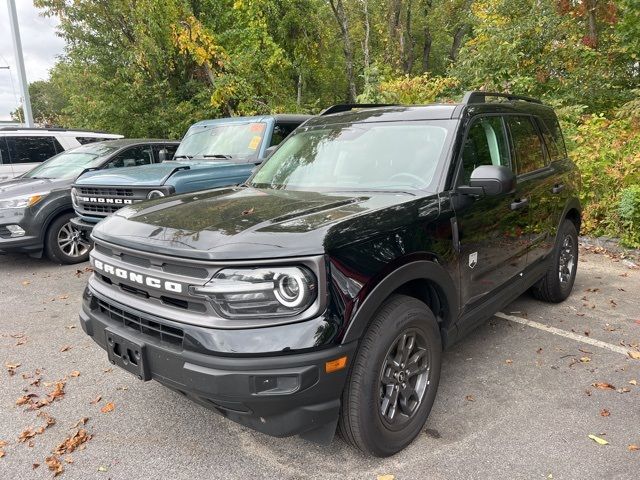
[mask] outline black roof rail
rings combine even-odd
[[[344,112],[356,109],[374,108],[379,107],[397,106],[397,104],[359,104],[356,103],[352,104],[339,104],[333,105],[320,112],[320,116]]]
[[[465,94],[461,103],[464,104],[471,104],[486,103],[486,97],[492,97],[505,98],[511,101],[513,100],[517,100],[540,104],[544,103],[541,100],[530,97],[519,95],[504,93],[493,92],[475,91],[469,91],[465,93]]]
[[[58,127],[0,127],[0,131],[24,131],[63,132],[79,132],[83,133],[104,134],[112,134],[105,131],[78,129]]]

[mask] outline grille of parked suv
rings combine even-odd
[[[124,207],[147,199],[147,195],[150,190],[149,188],[132,188],[110,187],[77,186],[76,207],[78,213],[96,217],[105,217]]]
[[[77,187],[78,192],[83,195],[107,196],[126,197],[130,197],[134,196],[133,189],[129,188],[114,188],[92,187]]]
[[[101,299],[97,299],[97,309],[103,314],[107,316],[113,321],[143,334],[151,336],[163,342],[181,347],[184,336],[184,332],[182,329],[169,326],[159,322],[149,320],[121,309]]]

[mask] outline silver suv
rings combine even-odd
[[[98,141],[124,138],[120,135],[78,130],[35,128],[5,127],[0,129],[0,181],[2,181],[16,177],[30,170],[38,164],[63,151],[85,144]]]

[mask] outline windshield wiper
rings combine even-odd
[[[232,157],[231,155],[223,154],[205,154],[201,156],[205,158],[216,158],[227,159],[231,159]]]
[[[341,190],[332,190],[329,192],[344,193],[376,193],[399,194],[404,194],[413,196],[417,196],[417,194],[409,191],[401,190],[376,189],[368,189],[370,190],[364,189],[345,189]]]
[[[194,156],[184,155],[174,155],[173,160],[181,158],[190,159],[194,158],[192,157]]]

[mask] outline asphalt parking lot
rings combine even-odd
[[[608,256],[583,251],[573,295],[564,304],[553,306],[539,303],[526,294],[502,311],[513,320],[495,317],[445,353],[440,389],[425,431],[409,448],[394,457],[383,460],[363,457],[337,438],[329,447],[316,446],[298,438],[274,439],[246,429],[196,405],[153,382],[144,383],[108,364],[106,354],[83,333],[76,320],[81,293],[89,273],[85,265],[64,267],[18,255],[0,255],[0,452],[0,479],[52,478],[45,460],[58,448],[64,479],[220,478],[229,479],[273,478],[278,479],[319,478],[375,479],[382,475],[393,475],[396,480],[410,479],[543,478],[566,479],[637,478],[640,459],[640,418],[640,362],[625,353],[640,349],[640,270]],[[51,404],[32,409],[27,408],[58,388]],[[83,428],[89,441],[81,434],[60,447],[60,443]],[[598,444],[589,434],[608,441],[608,445]],[[25,395],[24,405],[15,405]]]

